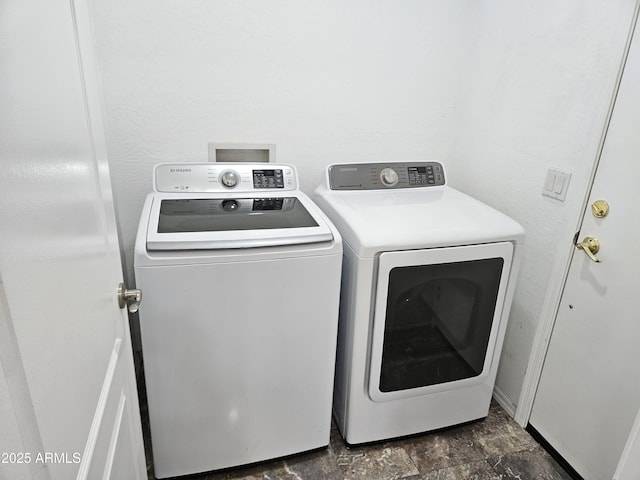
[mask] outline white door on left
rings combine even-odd
[[[123,277],[110,184],[88,12],[84,0],[3,0],[0,11],[0,290],[0,478],[63,480],[76,478],[105,479],[146,479],[144,454],[127,314],[119,308],[115,292]]]

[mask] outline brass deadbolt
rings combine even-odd
[[[598,200],[593,203],[591,207],[593,216],[597,218],[602,218],[607,216],[609,212],[609,204],[604,200]]]

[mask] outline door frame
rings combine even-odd
[[[613,480],[633,480],[640,469],[640,410],[639,410],[619,462],[614,475]]]
[[[598,123],[602,125],[600,135],[593,135],[586,158],[590,161],[584,166],[583,175],[575,175],[583,180],[574,183],[580,192],[566,207],[573,213],[573,221],[568,222],[561,238],[571,239],[571,242],[563,243],[557,248],[548,286],[541,311],[519,399],[514,418],[522,427],[526,427],[530,418],[537,389],[564,290],[573,256],[576,250],[573,243],[574,236],[582,229],[582,220],[588,207],[589,199],[610,123],[629,50],[640,12],[640,0],[636,0],[629,12],[625,10],[620,13],[618,36],[615,40],[619,46],[620,55],[611,60],[611,73],[599,102]],[[636,41],[640,41],[640,29]]]

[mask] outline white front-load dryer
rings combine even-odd
[[[444,167],[439,162],[342,163],[330,166],[322,183],[312,197],[342,233],[344,251],[337,359],[333,409],[336,422],[345,439],[350,445],[403,436],[451,426],[485,417],[488,413],[524,239],[524,228],[504,214],[446,185]]]
[[[145,200],[135,246],[135,277],[144,297],[139,313],[153,456],[156,478],[174,477],[252,463],[326,446],[329,442],[342,252],[341,236],[327,218],[299,188],[295,169],[289,165],[261,164],[181,164],[158,165],[154,172],[154,190]]]

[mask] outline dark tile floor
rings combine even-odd
[[[508,479],[531,480],[570,480],[571,478],[526,431],[513,421],[501,407],[493,403],[488,417],[481,421],[441,431],[359,447],[347,447],[334,424],[332,429],[330,445],[325,449],[247,467],[196,476],[186,477],[190,480],[356,480],[399,479],[422,480],[504,480]],[[155,478],[150,470],[150,479]]]

